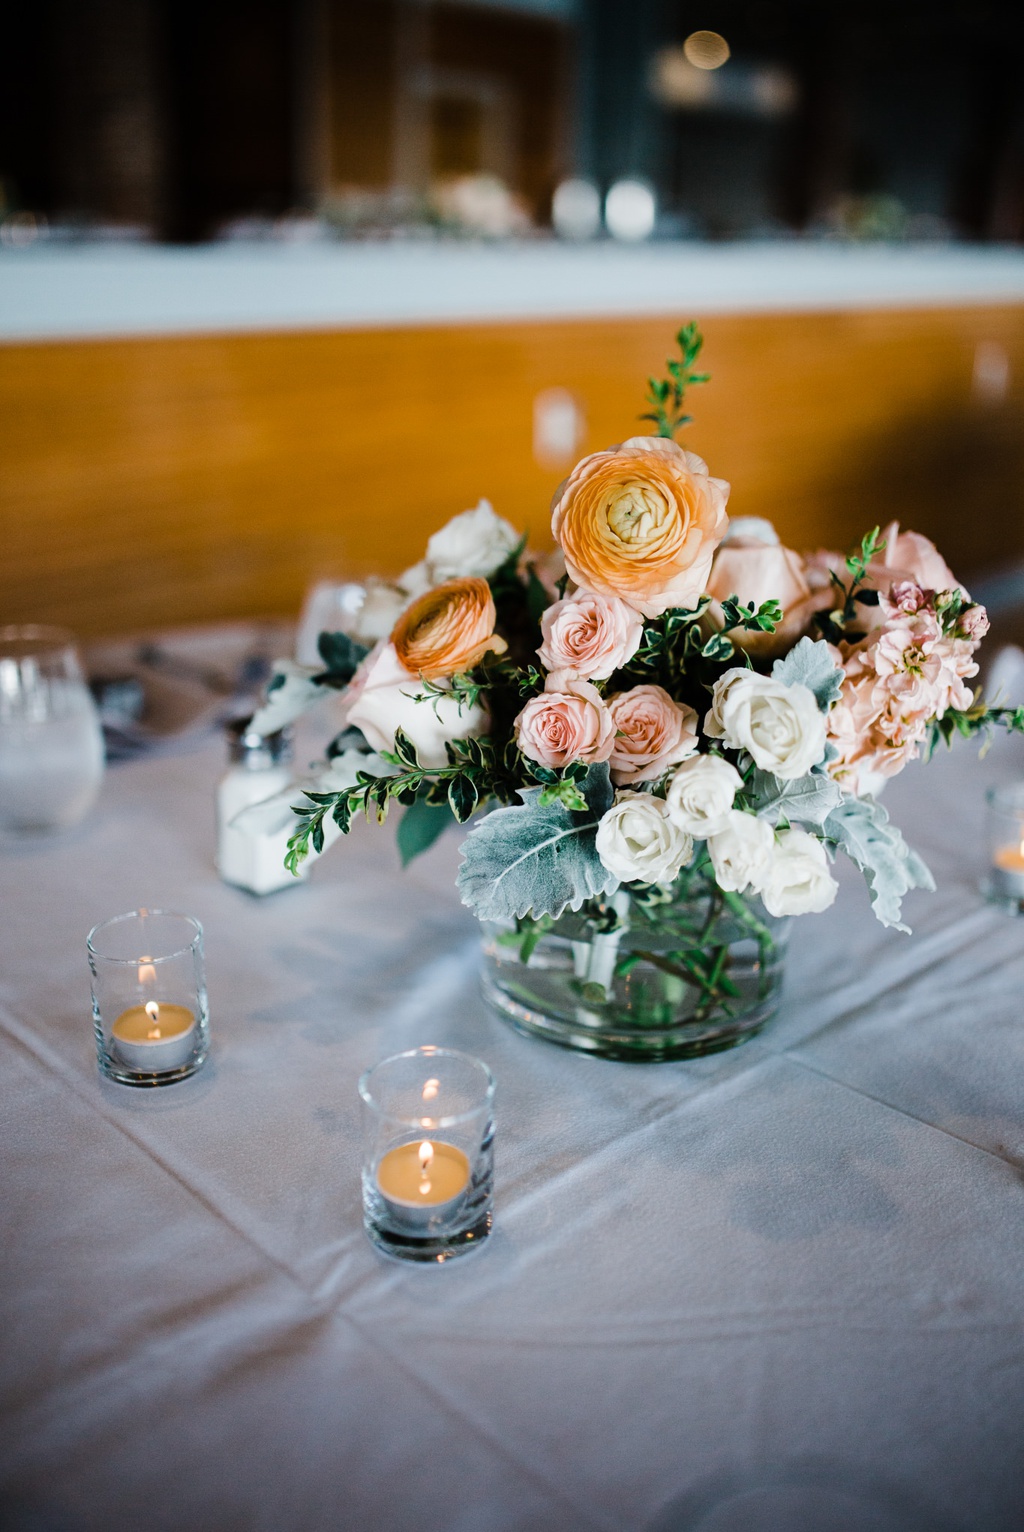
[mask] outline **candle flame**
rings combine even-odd
[[[426,1140],[420,1143],[418,1151],[421,1173],[425,1176],[427,1173],[434,1157],[434,1147],[430,1141]]]
[[[162,1036],[159,1024],[159,1014],[160,1008],[158,1003],[154,1001],[148,1001],[144,1007],[146,1014],[150,1019],[151,1025],[147,1033],[147,1040],[158,1040]]]
[[[440,1086],[440,1081],[435,1078],[430,1078],[424,1084],[422,1092],[422,1098],[424,1101],[436,1099]]]

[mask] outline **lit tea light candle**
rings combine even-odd
[[[130,1007],[118,1016],[111,1030],[113,1044],[123,1063],[140,1072],[157,1074],[180,1068],[190,1060],[195,1042],[196,1017],[186,1006],[151,1001]],[[140,977],[144,968],[140,964]]]
[[[392,1216],[405,1223],[422,1227],[436,1220],[445,1220],[455,1212],[465,1196],[470,1180],[470,1167],[468,1157],[455,1146],[445,1142],[427,1139],[417,1142],[402,1144],[388,1151],[381,1159],[376,1172],[378,1186]]]
[[[993,858],[992,881],[994,890],[999,894],[1009,899],[1024,900],[1024,834],[1019,843],[1005,845],[996,849]]]

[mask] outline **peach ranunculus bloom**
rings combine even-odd
[[[544,767],[560,769],[575,761],[593,763],[609,760],[615,741],[615,724],[596,687],[563,671],[549,674],[546,690],[528,701],[515,720],[515,731],[518,744],[523,754]]]
[[[612,780],[618,785],[654,780],[664,774],[668,769],[695,754],[698,748],[698,716],[692,707],[676,702],[660,685],[644,684],[608,698],[607,705],[617,731],[610,762]]]
[[[545,611],[541,620],[542,644],[537,651],[544,667],[549,671],[569,670],[582,680],[607,679],[631,659],[641,644],[643,633],[643,619],[634,609],[617,597],[582,591],[578,591],[572,595],[556,602]]]
[[[473,668],[488,653],[499,655],[507,648],[505,641],[493,632],[497,615],[487,580],[477,577],[466,577],[449,581],[428,591],[411,604],[396,623],[390,639],[399,661],[409,673],[429,679],[445,678]]]
[[[633,437],[616,447],[590,455],[579,462],[557,492],[553,505],[553,535],[564,551],[568,576],[582,589],[619,597],[645,616],[656,616],[673,607],[693,608],[704,590],[715,550],[727,530],[728,483],[709,477],[705,462],[665,437]]]
[[[722,601],[733,595],[745,605],[757,608],[770,599],[778,600],[784,617],[773,633],[734,630],[729,635],[736,647],[750,654],[770,658],[787,652],[810,627],[814,613],[831,605],[832,597],[830,586],[814,591],[805,573],[804,562],[800,555],[778,543],[770,544],[760,539],[740,537],[729,539],[719,547],[715,555],[706,591],[714,598],[707,614],[708,625],[714,630],[723,627]]]

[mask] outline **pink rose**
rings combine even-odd
[[[885,543],[882,553],[868,565],[868,579],[885,594],[894,583],[911,580],[927,591],[941,592],[958,588],[959,583],[931,541],[923,535],[912,532],[900,532],[898,521],[893,521],[885,529],[882,535]]]
[[[629,661],[639,648],[643,633],[643,620],[637,612],[617,597],[579,591],[573,595],[557,602],[546,610],[541,621],[543,642],[538,651],[542,664],[549,671],[568,670],[581,679],[606,679]]]
[[[514,727],[519,748],[525,756],[548,768],[560,769],[574,761],[591,763],[609,760],[615,741],[615,724],[596,687],[562,670],[549,675],[545,692],[531,699],[516,718]]]
[[[689,706],[675,702],[664,689],[656,685],[641,685],[609,698],[608,709],[617,731],[610,759],[612,780],[619,785],[656,779],[668,769],[696,753],[698,721],[696,712]]]
[[[737,537],[728,540],[717,550],[706,590],[714,599],[708,614],[712,627],[723,627],[722,602],[730,595],[736,596],[743,604],[757,608],[767,600],[778,600],[783,610],[783,620],[772,634],[734,630],[730,635],[735,645],[746,652],[769,657],[786,652],[809,627],[814,613],[832,604],[831,591],[827,585],[820,592],[814,592],[805,574],[803,561],[797,553],[778,544],[768,544],[760,539]]]

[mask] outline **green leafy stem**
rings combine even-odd
[[[668,377],[663,379],[649,378],[646,400],[653,408],[638,418],[656,423],[659,437],[674,439],[676,432],[693,418],[682,410],[687,387],[708,382],[711,374],[694,371],[694,367],[703,345],[703,338],[697,322],[689,322],[678,331],[676,339],[681,355],[679,359],[671,358],[666,361]]]

